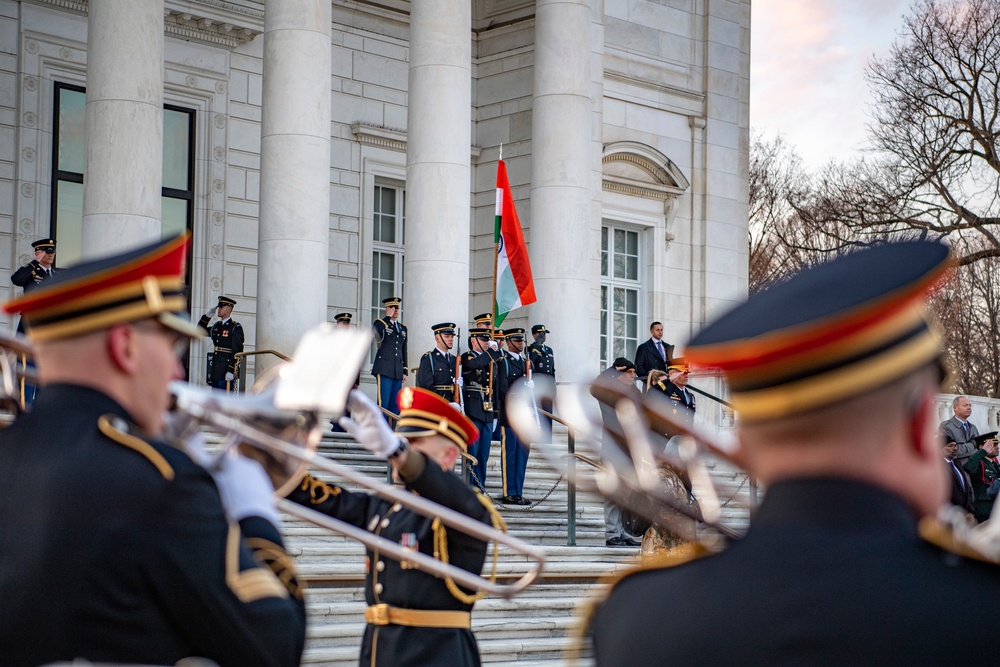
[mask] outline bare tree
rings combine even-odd
[[[812,190],[792,202],[808,232],[805,240],[812,246],[862,244],[901,234],[934,238],[959,237],[971,243],[960,245],[959,262],[965,264],[1000,255],[1000,106],[1000,0],[918,0],[889,56],[870,62],[867,76],[875,98],[871,134],[873,144],[870,156],[853,164],[831,164],[822,171]]]

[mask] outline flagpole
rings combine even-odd
[[[498,263],[499,243],[497,238],[496,223],[494,223],[494,253],[493,270],[492,293],[491,307],[492,315],[490,319],[490,337],[491,341],[495,340],[495,324],[498,313],[497,312],[496,294],[497,288],[497,275]],[[502,143],[499,150],[497,173],[499,172],[499,162],[502,161]]]

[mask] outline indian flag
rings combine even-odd
[[[497,250],[497,258],[495,276],[494,326],[500,325],[508,313],[516,308],[534,303],[536,299],[528,254],[519,220],[515,208],[505,165],[502,159],[498,161],[495,215],[495,246]]]

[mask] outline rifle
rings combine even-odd
[[[459,326],[457,333],[455,347],[454,393],[454,402],[460,406],[464,415],[464,405],[462,393],[462,387],[458,384],[461,377],[461,357],[460,352],[461,330]]]

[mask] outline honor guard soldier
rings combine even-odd
[[[385,310],[385,316],[374,321],[372,328],[377,349],[371,372],[376,379],[378,405],[395,414],[399,411],[396,402],[396,397],[407,377],[407,327],[398,322],[401,301],[401,297],[390,297],[382,300]]]
[[[427,352],[420,359],[416,381],[417,386],[435,393],[450,402],[456,402],[456,387],[460,387],[462,382],[461,376],[456,367],[456,358],[450,351],[453,345],[455,334],[455,323],[446,322],[432,325],[436,348]]]
[[[170,398],[168,382],[183,378],[179,355],[204,331],[187,320],[183,264],[187,256],[187,237],[175,237],[126,253],[76,265],[59,273],[42,287],[3,305],[8,313],[22,313],[44,387],[32,409],[0,432],[0,627],[0,663],[12,667],[80,661],[107,664],[171,665],[195,655],[224,667],[252,665],[298,666],[305,639],[305,611],[292,560],[283,548],[271,483],[256,460],[227,455],[209,473],[182,449],[161,439]]]
[[[547,334],[551,332],[542,324],[537,324],[531,327],[533,341],[528,350],[529,359],[532,367],[533,373],[551,376],[554,382],[555,374],[554,353],[551,347],[545,345]],[[544,415],[539,415],[539,419],[542,430],[541,437],[546,441],[551,442],[552,419]],[[553,404],[551,399],[545,398],[540,401],[538,406],[541,410],[552,413]]]
[[[499,502],[516,505],[530,505],[531,501],[523,497],[523,485],[529,451],[528,446],[520,441],[515,431],[510,425],[507,414],[507,402],[513,391],[531,391],[531,387],[527,386],[523,383],[515,387],[515,382],[527,376],[530,362],[524,353],[525,343],[525,330],[521,328],[512,328],[502,331],[508,348],[505,355],[507,382],[508,389],[501,401],[498,418],[502,448],[501,466],[503,496]]]
[[[461,361],[463,384],[463,401],[465,413],[474,423],[479,432],[477,441],[470,444],[469,453],[476,461],[470,468],[471,482],[484,492],[488,457],[489,459],[497,402],[506,391],[506,377],[500,364],[502,355],[496,342],[490,340],[490,334],[483,330],[478,330],[469,337],[470,350],[462,354]]]
[[[236,300],[225,296],[219,296],[217,306],[211,309],[200,318],[199,325],[209,333],[214,344],[214,350],[208,375],[208,383],[211,387],[235,391],[237,387],[235,381],[239,360],[235,355],[244,352],[244,332],[241,324],[230,318]],[[216,313],[221,319],[210,327],[209,323]]]
[[[11,283],[22,288],[25,294],[40,286],[47,280],[53,277],[55,270],[53,266],[55,257],[56,247],[55,240],[51,238],[35,240],[31,245],[34,251],[34,259],[14,272],[11,276]],[[17,333],[24,333],[23,322],[19,321],[17,329]]]
[[[345,328],[350,327],[352,320],[352,314],[348,312],[343,312],[335,315],[336,326]]]
[[[957,640],[955,625],[943,620],[944,609],[962,609],[1000,588],[996,535],[969,527],[961,510],[941,512],[948,489],[937,432],[937,397],[943,375],[940,342],[922,312],[926,294],[940,283],[949,265],[947,246],[926,240],[878,244],[812,267],[758,293],[709,324],[686,345],[685,355],[692,364],[722,369],[738,417],[733,459],[768,488],[745,536],[717,554],[695,549],[653,568],[624,576],[591,618],[597,666],[693,665],[967,665],[982,662],[982,642]]]
[[[479,650],[471,628],[471,609],[484,594],[464,590],[448,578],[442,579],[407,562],[395,561],[369,549],[367,555],[365,597],[369,606],[365,613],[366,624],[360,652],[360,665],[379,667],[479,667]],[[473,423],[440,396],[421,388],[405,387],[399,394],[400,415],[394,434],[371,399],[361,392],[353,391],[347,404],[352,416],[341,418],[341,425],[367,449],[389,461],[406,490],[496,528],[502,522],[488,500],[470,488],[452,472],[456,461],[479,436]],[[348,491],[307,476],[288,498],[304,506],[342,520],[421,553],[478,575],[483,566],[488,544],[376,495]]]
[[[492,313],[483,313],[476,316],[473,320],[475,329],[484,329],[488,330],[491,329],[492,319]]]

